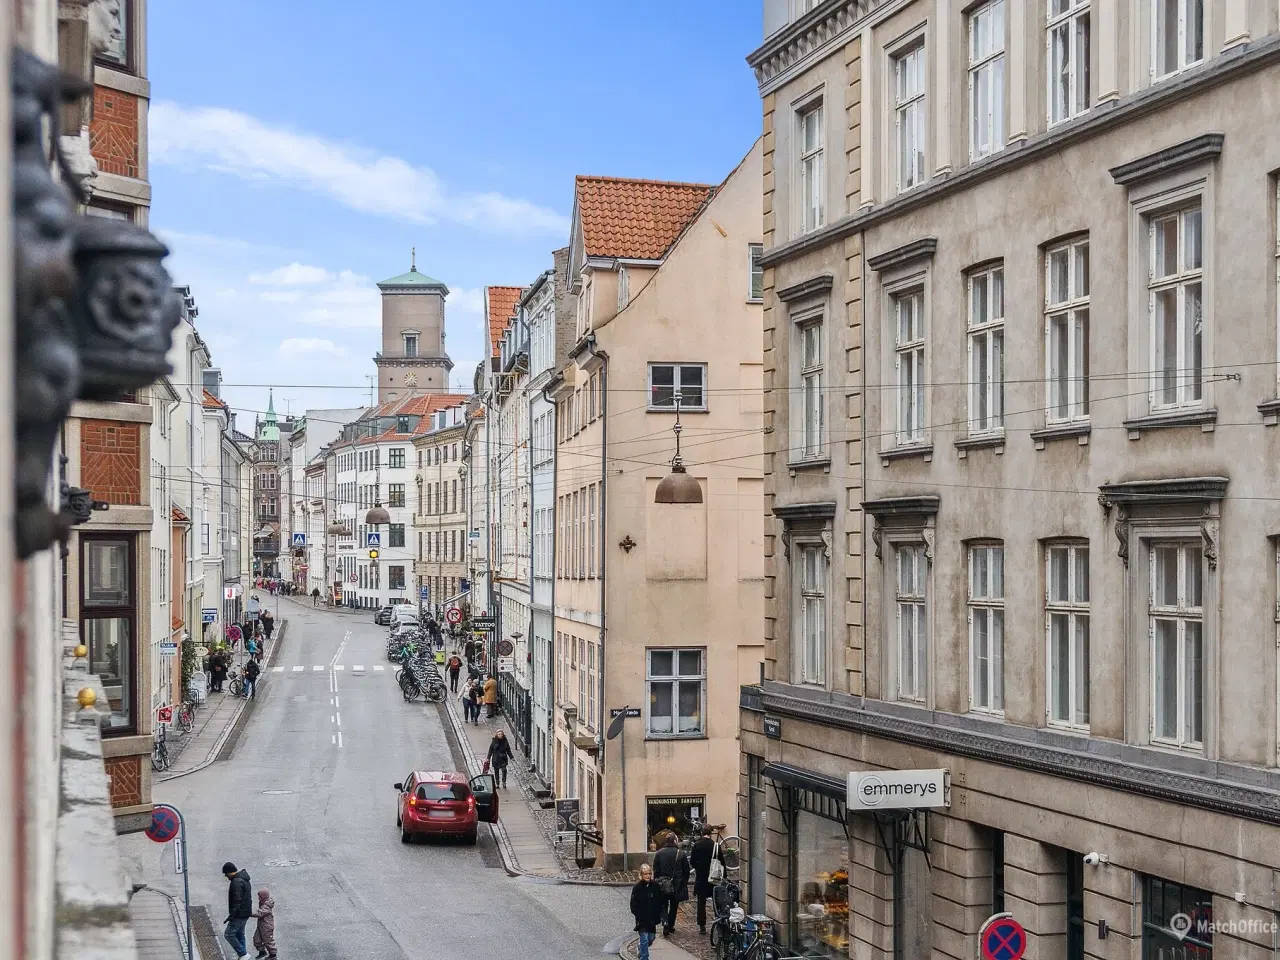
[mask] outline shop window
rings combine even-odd
[[[668,797],[646,797],[647,848],[651,851],[659,849],[665,832],[674,832],[680,839],[692,835],[706,817],[705,796],[672,796]]]
[[[1144,877],[1143,885],[1142,960],[1213,960],[1213,918],[1212,895],[1205,891],[1153,877]]]
[[[82,609],[81,636],[89,652],[90,669],[99,676],[105,690],[110,714],[103,728],[106,735],[136,733],[138,722],[137,706],[135,578],[134,537],[94,537],[82,536]]]
[[[792,847],[795,866],[794,947],[805,956],[843,958],[848,957],[849,903],[848,840],[844,823],[804,808],[797,804],[794,810]]]

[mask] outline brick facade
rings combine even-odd
[[[90,125],[90,150],[103,172],[135,178],[140,177],[139,151],[139,97],[101,86],[94,86],[93,113]]]
[[[94,498],[118,505],[141,505],[141,437],[139,424],[135,423],[95,420],[84,420],[81,424],[81,484],[91,490]]]
[[[135,755],[107,758],[104,762],[106,773],[110,779],[109,797],[113,808],[135,806],[142,804],[142,784],[141,757]]]

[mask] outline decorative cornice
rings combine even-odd
[[[754,70],[762,95],[777,87],[812,63],[816,63],[836,50],[842,41],[852,35],[853,29],[868,12],[895,0],[827,0],[792,24],[769,37],[762,46],[747,56],[747,62]]]
[[[374,362],[377,367],[444,367],[450,369],[455,365],[449,357],[394,357],[378,356],[374,358]]]
[[[812,296],[829,292],[833,285],[833,277],[827,273],[800,282],[791,286],[776,291],[775,296],[782,302],[791,302]]]
[[[1123,187],[1149,180],[1220,156],[1224,141],[1224,134],[1212,133],[1195,137],[1109,169],[1115,183]]]
[[[921,260],[930,259],[935,255],[938,243],[937,237],[925,237],[908,243],[886,252],[868,258],[867,265],[871,270],[879,272],[907,265]]]
[[[766,690],[760,701],[766,711],[1004,766],[1052,776],[1265,823],[1280,825],[1280,791],[1254,787],[1238,781],[1199,775],[1153,763],[1165,761],[1165,755],[1130,747],[1129,752],[1151,753],[1152,766],[991,733],[965,730],[935,722],[946,715],[920,711],[934,722],[875,712],[855,706],[783,695]],[[1211,768],[1220,773],[1229,766],[1213,763]]]
[[[790,523],[800,521],[833,519],[836,513],[837,505],[835,501],[827,502],[804,503],[774,506],[772,511],[774,515],[785,522]]]
[[[764,267],[774,267],[815,250],[822,249],[870,227],[885,223],[959,192],[1057,154],[1067,148],[1222,85],[1280,63],[1280,34],[1273,34],[1249,44],[1242,52],[1215,57],[1203,66],[1192,69],[1133,94],[1108,107],[1099,108],[1028,139],[1022,147],[1002,150],[949,176],[937,178],[913,190],[865,210],[839,218],[824,227],[766,250],[759,262]]]
[[[924,515],[936,515],[940,505],[940,496],[934,496],[884,498],[872,501],[866,501],[862,503],[863,510],[880,521],[898,517],[918,517]]]
[[[1228,477],[1197,477],[1153,480],[1143,480],[1099,485],[1099,502],[1107,509],[1114,505],[1202,502],[1225,499]]]

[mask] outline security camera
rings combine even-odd
[[[1108,863],[1109,859],[1107,855],[1096,852],[1089,852],[1084,856],[1083,861],[1086,865],[1095,866]]]

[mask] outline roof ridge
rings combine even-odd
[[[599,175],[588,175],[580,174],[575,177],[575,182],[589,181],[596,182],[605,182],[626,183],[706,189],[716,186],[712,184],[686,181],[660,180],[656,179]]]

